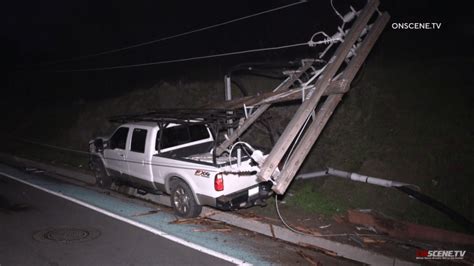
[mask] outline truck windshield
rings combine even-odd
[[[166,128],[163,130],[160,143],[161,143],[161,149],[163,149],[180,145],[195,141],[206,139],[210,137],[206,125],[187,125],[185,126],[178,126]],[[157,137],[159,137],[159,133]]]

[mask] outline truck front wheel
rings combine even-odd
[[[198,205],[193,195],[193,193],[189,186],[182,180],[177,180],[172,183],[171,192],[171,203],[177,215],[184,218],[192,218],[197,217],[201,213],[202,207],[201,205]]]
[[[106,171],[102,163],[94,162],[93,165],[93,169],[94,175],[96,179],[96,185],[102,188],[104,188],[109,189],[111,186],[113,182],[112,178],[109,176],[108,176]]]

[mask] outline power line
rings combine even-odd
[[[140,67],[165,64],[182,62],[213,58],[220,57],[250,53],[260,52],[267,51],[284,49],[303,46],[308,46],[308,42],[304,42],[302,43],[298,43],[280,46],[263,48],[254,49],[238,51],[225,53],[194,57],[179,59],[159,61],[138,64],[122,65],[106,67],[91,68],[81,69],[61,70],[51,71],[52,72],[79,72],[96,71],[100,71],[118,69],[122,69]]]
[[[75,57],[68,59],[63,60],[51,61],[38,64],[41,65],[49,65],[79,60],[98,56],[103,55],[110,54],[126,50],[144,46],[179,37],[219,27],[236,22],[255,17],[265,14],[288,8],[294,6],[308,2],[305,0],[300,0],[300,1],[267,10],[249,15],[220,23],[189,31],[173,35],[150,41],[140,43],[124,47],[87,55]]]

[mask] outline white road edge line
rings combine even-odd
[[[239,265],[243,265],[248,266],[252,264],[216,251],[207,248],[202,246],[185,240],[156,229],[152,227],[116,214],[98,207],[74,198],[68,196],[58,192],[47,189],[35,184],[26,181],[22,179],[0,171],[0,175],[7,177],[30,186],[43,191],[73,202],[77,204],[101,213],[108,216],[132,225],[142,229],[180,244],[207,254],[230,262]]]

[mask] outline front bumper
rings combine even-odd
[[[271,181],[265,181],[267,182],[262,182],[257,185],[251,187],[228,195],[221,196],[216,199],[216,208],[223,210],[233,210],[237,209],[250,207],[256,205],[263,205],[265,200],[273,193],[271,189],[273,185]]]

